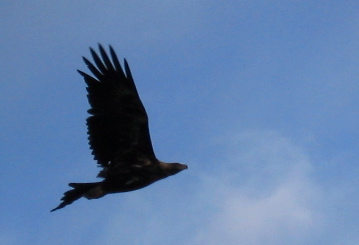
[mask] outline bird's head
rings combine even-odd
[[[184,164],[178,163],[163,163],[162,161],[162,165],[164,170],[167,174],[167,176],[174,175],[178,173],[183,170],[188,169],[188,166]]]

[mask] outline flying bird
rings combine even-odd
[[[152,145],[149,131],[148,116],[139,96],[126,59],[124,59],[124,72],[112,47],[109,45],[110,57],[99,43],[100,56],[90,47],[90,51],[94,60],[94,64],[83,56],[83,60],[93,75],[93,77],[79,70],[78,71],[83,77],[87,85],[88,99],[90,106],[88,111],[90,115],[87,119],[88,136],[90,148],[98,165],[102,168],[97,177],[103,178],[103,181],[88,183],[70,183],[71,190],[65,192],[61,203],[50,212],[63,208],[82,197],[89,199],[97,199],[111,193],[130,192],[145,187],[157,181],[178,173],[187,168],[187,165],[178,163],[165,163],[156,158]]]

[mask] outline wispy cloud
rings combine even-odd
[[[312,236],[318,228],[318,213],[316,213],[316,205],[321,194],[319,188],[311,179],[311,163],[308,156],[297,146],[288,139],[275,132],[261,131],[241,133],[232,143],[239,149],[232,148],[230,154],[233,158],[229,168],[219,176],[206,176],[203,180],[203,187],[212,186],[211,191],[206,194],[216,196],[213,205],[217,205],[217,212],[211,216],[211,221],[206,223],[191,243],[196,244],[280,244],[285,241],[291,244],[302,243],[307,236]],[[238,146],[243,146],[245,142],[247,146],[242,148]]]

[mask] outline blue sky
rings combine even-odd
[[[353,245],[359,243],[359,150],[359,1],[150,1],[51,1],[1,1],[0,6],[1,55],[0,110],[1,200],[0,243],[5,245],[22,244],[195,244],[298,244]],[[69,182],[96,182],[97,167],[88,149],[85,122],[88,106],[84,82],[75,69],[87,70],[80,56],[90,57],[89,46],[97,48],[97,43],[113,45],[119,57],[128,60],[141,97],[149,115],[152,139],[157,156],[162,161],[187,163],[189,170],[135,192],[112,195],[94,201],[80,200],[65,208],[53,213],[48,212],[57,205]]]

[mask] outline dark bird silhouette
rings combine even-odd
[[[84,61],[94,76],[93,77],[79,70],[78,71],[84,78],[87,85],[88,100],[91,107],[87,112],[92,115],[87,119],[89,145],[95,160],[102,169],[97,176],[103,178],[101,182],[85,183],[70,183],[69,186],[74,188],[64,193],[59,206],[51,210],[51,212],[60,209],[82,197],[89,199],[97,199],[107,194],[132,191],[145,187],[159,180],[175,174],[187,168],[185,164],[175,163],[166,163],[158,160],[154,153],[150,137],[147,114],[138,94],[128,63],[124,60],[124,72],[112,47],[109,47],[111,59],[106,53],[103,47],[99,45],[100,56],[90,47],[95,66],[83,56]]]

